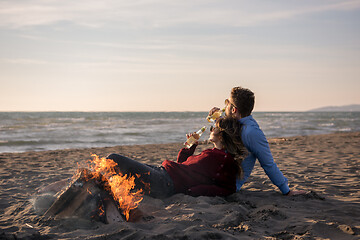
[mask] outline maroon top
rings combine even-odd
[[[225,196],[234,193],[236,190],[236,180],[237,170],[236,163],[232,155],[223,150],[216,149],[216,148],[204,150],[198,155],[193,155],[194,152],[197,145],[193,145],[190,149],[184,148],[179,151],[178,155],[177,162],[166,160],[162,163],[162,165],[170,176],[173,181],[176,192],[188,194],[194,196],[199,196],[203,195],[208,196]]]

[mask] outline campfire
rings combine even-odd
[[[93,175],[102,175],[106,180],[106,184],[104,184],[105,190],[110,193],[118,205],[121,210],[127,221],[129,220],[129,214],[132,209],[136,209],[143,198],[143,190],[134,190],[135,184],[135,176],[127,176],[127,174],[123,175],[115,171],[115,166],[117,165],[113,160],[104,158],[100,158],[94,154],[93,164],[91,169],[95,174]]]
[[[120,173],[115,170],[116,164],[113,160],[105,158],[100,158],[96,155],[92,155],[93,159],[90,163],[87,169],[78,169],[70,185],[66,189],[59,193],[57,199],[51,207],[46,211],[45,216],[65,217],[70,216],[76,216],[89,218],[107,223],[119,221],[123,218],[129,222],[131,211],[135,210],[143,199],[143,190],[135,190],[135,176],[130,176]],[[121,217],[118,216],[120,211]]]

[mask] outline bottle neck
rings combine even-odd
[[[196,133],[200,135],[205,131],[205,127],[202,128],[196,132]]]

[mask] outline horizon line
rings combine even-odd
[[[89,113],[92,112],[101,112],[118,113],[122,112],[127,113],[141,113],[146,112],[144,113],[157,112],[170,112],[168,113],[175,112],[210,112],[208,111],[198,111],[194,110],[176,111],[158,111],[160,110],[154,111],[149,110],[145,111],[109,111],[89,110],[64,110],[66,111],[58,110],[39,110],[41,111],[35,110],[8,110],[10,111],[4,110],[0,110],[0,113],[13,112],[27,112],[31,113],[31,112],[35,113],[39,112],[37,113],[54,112],[52,113],[59,112],[74,112],[72,113],[79,112]],[[288,110],[278,111],[273,110],[269,111],[252,111],[255,112],[301,112],[310,111],[308,110],[303,111],[299,110]]]

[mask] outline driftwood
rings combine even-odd
[[[89,170],[83,169],[78,172],[75,178],[69,186],[58,194],[57,199],[43,216],[49,217],[50,216],[57,218],[62,218],[71,216],[75,216],[91,220],[99,221],[106,223],[123,222],[125,218],[119,211],[113,197],[108,192],[104,190],[103,185],[106,184],[106,180],[99,175],[94,177]]]

